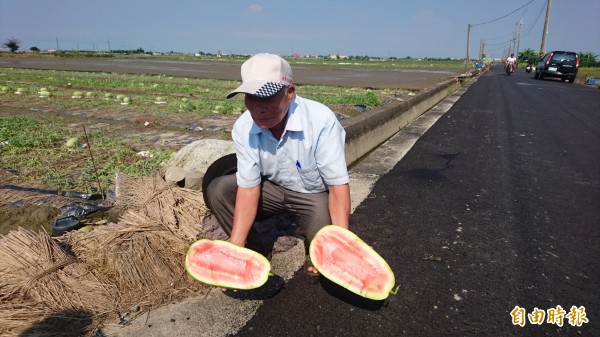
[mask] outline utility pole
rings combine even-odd
[[[517,45],[515,54],[517,58],[518,58],[520,47],[520,42],[521,30],[523,23],[523,19],[521,18],[519,25],[519,29],[517,35]]]
[[[516,51],[516,44],[517,38],[517,34],[516,31],[513,35],[512,44],[512,53],[517,54]]]
[[[485,47],[485,41],[482,40],[482,54],[481,56],[482,60],[486,58],[487,54],[486,56]]]
[[[57,35],[56,37],[56,47],[57,51],[60,51],[58,39]]]
[[[547,7],[545,21],[544,25],[542,38],[540,50],[540,57],[542,57],[545,53],[546,44],[546,40],[547,36],[549,19],[551,6],[551,0],[547,0]]]
[[[470,38],[471,24],[468,24],[467,44],[466,60],[465,67],[465,72],[466,72],[470,63],[469,55],[470,51]]]

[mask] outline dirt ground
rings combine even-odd
[[[70,125],[75,128],[85,123],[88,130],[103,128],[119,137],[134,137],[138,140],[134,149],[141,151],[150,147],[168,148],[176,150],[189,143],[199,139],[227,137],[237,116],[217,116],[200,120],[193,116],[182,116],[156,117],[136,114],[128,111],[105,111],[77,109],[62,111],[51,110],[43,106],[15,106],[9,102],[0,102],[0,116],[9,116],[31,114],[51,114],[64,120],[66,125]],[[151,74],[232,80],[240,80],[239,70],[240,64],[233,63],[160,61],[155,60],[105,59],[79,58],[26,58],[0,57],[0,67],[86,71],[95,71],[117,73]],[[353,67],[342,65],[338,67],[303,66],[293,66],[295,84],[328,85],[347,87],[364,87],[380,89],[389,88],[399,88],[407,90],[420,91],[458,74],[461,70],[451,69],[428,70],[369,67]],[[2,197],[4,192],[0,189],[0,234],[4,234],[13,228],[22,227],[38,230],[50,231],[51,222],[59,215],[59,208],[32,204],[16,207]],[[0,185],[10,182],[11,173],[4,168],[0,159]]]

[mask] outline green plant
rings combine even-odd
[[[518,59],[520,64],[524,64],[528,61],[532,63],[533,64],[537,63],[537,61],[539,58],[538,53],[533,50],[529,48],[522,51],[518,53]]]
[[[595,67],[599,65],[599,62],[595,59],[599,56],[591,52],[584,52],[580,51],[578,54],[580,59],[580,66],[583,67]]]
[[[123,172],[135,176],[144,176],[157,173],[173,154],[173,150],[157,149],[150,149],[151,156],[141,157],[133,150],[130,142],[117,138],[112,134],[104,130],[88,132],[86,142],[81,128],[75,133],[55,118],[13,116],[9,117],[0,117],[0,155],[3,165],[19,171],[21,180],[41,182],[57,190],[70,189],[91,192],[97,190],[97,178],[103,189],[113,185],[116,172]],[[86,146],[86,148],[75,145],[75,140],[71,146],[67,146],[67,140],[78,138],[78,143]],[[91,146],[91,150],[96,165],[93,164],[87,146]]]
[[[308,98],[313,99],[323,103],[327,105],[363,105],[372,107],[381,105],[381,102],[378,96],[371,91],[367,91],[362,94],[351,94],[353,93],[342,95],[316,94],[308,93],[304,95]]]
[[[45,148],[57,145],[62,142],[64,129],[50,120],[40,122],[28,117],[15,116],[11,117],[0,117],[0,142],[5,142],[4,146],[0,147],[0,154],[19,154],[34,148]]]

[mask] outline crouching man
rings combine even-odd
[[[241,92],[245,95],[244,102],[247,109],[234,124],[232,137],[235,144],[237,161],[237,174],[219,177],[212,181],[206,190],[209,207],[229,237],[231,243],[250,248],[270,258],[272,246],[268,244],[254,226],[255,222],[280,213],[291,213],[295,215],[298,223],[297,234],[304,238],[306,248],[319,228],[332,223],[348,229],[350,214],[350,202],[349,179],[344,153],[345,141],[345,131],[332,111],[323,104],[297,96],[292,81],[292,71],[288,62],[274,54],[257,54],[246,61],[241,68],[242,84],[227,96],[228,99]],[[304,270],[310,275],[318,275],[307,256]]]

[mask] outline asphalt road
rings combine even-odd
[[[600,184],[600,90],[551,80],[537,81],[521,70],[509,77],[496,67],[480,77],[446,114],[442,116],[391,171],[380,178],[369,196],[355,211],[351,218],[352,229],[384,257],[395,272],[400,292],[385,303],[362,300],[323,280],[316,283],[300,272],[275,296],[265,301],[256,314],[236,336],[594,336],[600,336]],[[554,322],[535,325],[526,320],[524,326],[514,325],[511,310],[523,308],[528,315],[536,308],[546,311],[560,306],[566,311],[562,327]],[[583,307],[588,322],[569,322],[567,316],[572,306]]]

